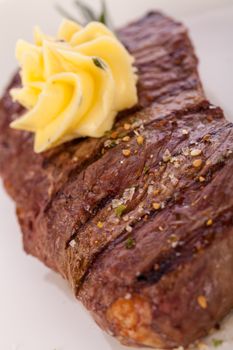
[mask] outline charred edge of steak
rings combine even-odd
[[[71,181],[73,177],[75,177],[79,175],[81,173],[85,171],[88,167],[99,159],[101,158],[102,154],[101,155],[101,150],[103,146],[103,142],[101,142],[96,149],[96,153],[94,153],[91,157],[86,159],[81,165],[79,164],[70,170],[67,175],[67,181]],[[53,194],[49,201],[44,209],[44,213],[45,213],[50,209],[54,199],[57,197],[62,190],[64,185],[54,193]],[[48,162],[50,161],[49,159]]]
[[[145,285],[158,283],[164,276],[170,272],[174,271],[181,265],[190,260],[198,253],[204,250],[209,246],[217,236],[221,235],[223,228],[226,229],[227,227],[231,228],[233,224],[233,219],[232,215],[233,207],[226,210],[217,220],[214,225],[208,228],[204,227],[196,231],[192,232],[192,236],[188,240],[184,241],[176,247],[169,250],[161,253],[153,262],[150,269],[141,273],[141,274],[136,277],[136,289],[145,286]]]
[[[111,202],[113,197],[109,195],[108,195],[99,202],[93,210],[92,208],[92,213],[91,217],[87,220],[87,222],[83,224],[80,228],[74,231],[71,236],[66,242],[66,244],[65,246],[67,250],[70,246],[70,242],[76,239],[80,230],[82,229],[83,230],[85,226],[86,225],[94,218],[101,209],[105,208],[106,205]]]

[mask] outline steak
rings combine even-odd
[[[20,76],[16,74],[6,91],[0,103],[0,171],[7,191],[16,202],[18,218],[21,226],[25,251],[35,256],[70,282],[76,296],[92,314],[97,323],[105,330],[116,337],[124,344],[171,349],[178,346],[186,346],[203,336],[233,308],[233,156],[233,125],[225,119],[222,110],[207,101],[197,71],[197,60],[185,26],[157,12],[152,12],[117,32],[121,40],[135,58],[139,76],[138,88],[139,102],[135,108],[119,114],[113,130],[100,139],[89,138],[75,140],[40,155],[33,153],[33,138],[31,134],[10,129],[9,123],[24,113],[23,107],[11,100],[8,90],[20,84]],[[123,155],[125,149],[131,152],[127,157]]]

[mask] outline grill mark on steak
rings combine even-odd
[[[178,268],[182,264],[186,262],[184,261],[192,260],[193,256],[197,254],[202,250],[206,249],[212,243],[215,238],[216,234],[221,234],[223,229],[231,228],[233,224],[233,219],[232,215],[233,207],[229,208],[218,217],[215,219],[217,220],[211,227],[207,228],[206,227],[203,233],[203,228],[200,228],[192,233],[194,234],[186,240],[183,240],[181,244],[175,247],[165,251],[162,251],[160,254],[151,265],[151,266],[148,270],[143,272],[139,276],[135,277],[139,285],[134,288],[138,289],[143,288],[145,285],[158,283],[162,277]]]
[[[86,221],[82,221],[82,225],[87,224],[97,215],[99,211],[100,211],[115,198],[115,194],[114,193],[111,195],[107,194],[106,197],[101,200],[100,203],[97,202],[96,206],[92,207],[92,214],[87,217]],[[78,222],[77,220],[74,224],[75,228],[78,224],[78,228],[76,228],[74,233],[72,233],[71,237],[68,238],[66,243],[66,247],[68,247],[70,242],[71,241],[76,238],[78,234],[80,229],[83,230],[83,226],[79,227]],[[166,120],[163,119],[165,118],[157,118],[156,122],[159,123],[162,121],[166,123],[167,125],[168,123],[174,120],[174,113],[166,118]],[[169,142],[171,135],[170,134],[169,139],[161,141],[161,149],[158,150],[158,153],[161,153],[162,149],[163,148],[167,148],[165,147]],[[207,110],[206,104],[203,109],[202,104],[199,108],[200,108],[200,113],[202,112],[206,112]],[[156,121],[152,119],[150,122],[144,124],[144,127],[149,126],[155,122]],[[180,144],[179,143],[184,141],[182,138],[181,139],[177,139],[177,144],[172,147],[176,147]],[[188,112],[184,111],[186,112],[177,114],[177,118],[179,116],[179,119],[180,118]],[[132,136],[134,135],[134,139],[135,139],[135,135],[134,134],[132,130],[128,135]],[[215,110],[215,112],[214,116],[219,117]],[[177,128],[177,127],[176,123],[173,127],[173,129]],[[220,117],[222,116],[221,112],[218,109],[218,113],[220,112]],[[197,112],[197,108],[194,108],[195,112]],[[177,156],[179,154],[173,154],[173,156]],[[156,161],[158,162],[161,161],[161,158]],[[125,188],[121,190],[124,192]],[[140,177],[142,174],[141,172]],[[191,114],[191,109],[190,112]]]
[[[223,239],[225,233],[232,228],[232,212],[233,202],[230,194],[232,189],[232,182],[229,181],[231,177],[230,173],[233,168],[233,162],[232,155],[228,161],[227,165],[218,171],[212,182],[200,191],[197,186],[193,192],[194,183],[189,189],[185,189],[185,196],[184,201],[177,206],[172,205],[156,215],[153,221],[150,219],[139,227],[133,229],[132,236],[136,242],[135,248],[131,250],[125,249],[124,241],[114,243],[104,252],[96,260],[85,279],[83,286],[77,296],[85,303],[88,308],[94,309],[100,315],[104,310],[102,305],[99,309],[98,303],[102,304],[102,297],[107,308],[113,301],[110,290],[115,291],[119,297],[123,297],[128,293],[138,293],[143,294],[142,289],[151,288],[151,292],[156,291],[156,285],[161,279],[153,283],[149,280],[148,283],[135,282],[138,272],[149,271],[150,267],[156,263],[156,259],[164,263],[165,259],[165,254],[171,260],[167,265],[163,265],[162,277],[169,278],[171,271],[177,271],[193,259],[190,247],[194,247],[196,243],[197,251],[193,257],[203,254],[208,247],[213,245],[221,234]],[[181,256],[174,258],[172,250],[168,241],[174,230],[182,244],[181,249]],[[213,205],[211,214],[213,219],[213,225],[208,228],[205,224],[208,217],[208,213],[204,214],[206,209],[213,200]],[[194,207],[189,207],[193,216],[194,223],[183,216],[185,212],[184,208],[189,204],[196,202]],[[182,209],[181,216],[182,220],[179,229],[174,227],[176,213],[179,213],[179,208]],[[218,198],[219,189],[223,180],[226,185],[226,189],[225,198]],[[97,296],[93,299],[94,286],[97,291],[100,285],[105,286],[104,293],[109,292],[105,295],[100,291]],[[160,232],[156,226],[166,223],[163,232]],[[220,208],[221,199],[226,203],[225,207]],[[198,194],[202,201],[195,202]],[[203,204],[203,198],[207,192],[208,196]],[[156,293],[154,297],[156,301]],[[197,219],[197,226],[195,223]]]
[[[187,96],[188,90],[192,89],[192,98],[197,97],[204,96],[201,84],[196,71],[197,59],[193,51],[192,45],[186,33],[186,29],[177,22],[169,23],[165,27],[166,17],[158,19],[158,21],[151,21],[150,15],[140,23],[130,25],[130,32],[127,27],[118,32],[128,50],[134,50],[133,54],[136,58],[136,64],[139,69],[139,87],[140,103],[145,107],[152,102],[155,96],[162,101],[167,99],[174,93],[178,96],[181,92]],[[173,77],[172,80],[177,81],[173,84],[165,92],[159,93],[156,89],[160,90],[162,85],[171,83],[167,80],[170,73]],[[194,72],[194,77],[187,85],[183,84],[192,74]],[[153,73],[148,62],[152,62],[155,69]],[[178,81],[183,87],[183,91],[176,86]],[[151,60],[150,58],[155,56],[157,53],[157,59]],[[145,89],[145,83],[148,87],[148,82],[151,88]],[[169,31],[173,31],[174,35],[171,37]],[[159,15],[155,13],[155,17],[159,18]],[[147,22],[147,27],[145,30],[145,22]],[[192,51],[192,54],[188,55],[186,54]],[[144,87],[141,92],[140,87]],[[145,60],[141,61],[144,56]],[[171,68],[171,61],[173,67]],[[149,73],[149,77],[146,75]]]
[[[69,247],[69,243],[77,237],[80,230],[85,230],[84,226],[83,228],[84,223],[86,226],[90,222],[91,222],[94,217],[105,207],[111,203],[113,199],[116,199],[116,192],[111,195],[107,194],[101,201],[96,203],[96,206],[92,207],[92,211],[88,218],[86,222],[82,222],[82,226],[75,230],[75,231],[70,238],[68,238],[66,245],[67,249]],[[135,142],[136,137],[134,133],[135,130],[137,131],[137,127],[126,135],[130,135],[131,139],[133,136]],[[160,141],[161,143],[161,149],[159,149],[158,153],[161,153],[162,148],[164,147],[164,143],[165,139]],[[133,182],[137,183],[138,179],[139,178],[143,175],[144,169],[142,169],[142,170],[138,176],[138,178]],[[123,193],[126,189],[126,187],[124,187],[121,191],[121,196]],[[147,124],[144,125],[145,128],[148,124],[148,126],[154,122],[152,121]],[[171,136],[172,135],[168,135],[167,142],[165,143],[168,143]],[[78,221],[74,224],[74,226],[78,226]],[[157,164],[161,160],[157,159]],[[119,194],[117,191],[117,196],[118,198]],[[183,140],[179,141],[182,142]],[[145,162],[144,165],[145,167]]]
[[[115,193],[111,196],[107,194],[107,196],[103,198],[100,202],[100,203],[97,202],[96,206],[92,208],[92,215],[90,215],[86,223],[87,223],[92,220],[93,217],[97,215],[100,210],[102,209],[108,204],[115,198]],[[170,134],[169,134],[163,139],[159,141],[161,144],[161,148],[157,150],[159,151],[156,153],[161,154],[162,150],[169,143],[173,131],[177,125],[172,125],[171,123],[171,129]],[[168,116],[166,121],[165,121],[161,118],[156,120],[156,125],[158,122],[158,124],[162,121],[166,122],[165,123],[164,125],[169,125],[169,121],[170,122],[174,119],[174,115],[170,115],[172,116]],[[67,245],[72,240],[78,235],[79,229],[68,239]],[[136,137],[133,132],[132,130],[131,132],[127,134],[134,137],[135,138],[131,140],[134,144],[135,142]],[[149,122],[147,123],[149,124],[144,124],[144,127],[149,126],[154,127],[151,124],[155,123],[155,119],[153,122],[153,120]],[[182,139],[177,139],[177,144],[172,146],[177,147],[180,143],[185,141],[181,138]],[[161,156],[160,158],[156,160],[155,167],[162,160]],[[121,195],[123,193],[126,188],[124,188],[123,187]],[[141,177],[143,172],[143,170],[139,175],[139,177]],[[172,156],[176,156],[179,154],[175,154]],[[75,226],[78,225],[76,221]],[[115,147],[120,147],[121,145],[117,146]],[[126,158],[124,162],[127,162]],[[136,183],[137,181],[139,179],[136,179]],[[182,114],[179,116],[182,117]],[[84,222],[81,223],[84,224]],[[83,229],[82,226],[81,229]]]
[[[198,251],[205,248],[211,244],[211,240],[213,240],[218,228],[228,224],[229,228],[232,225],[233,221],[232,215],[226,219],[225,214],[232,214],[233,205],[231,208],[226,210],[217,217],[215,219],[215,223],[210,227],[204,227],[204,233],[203,230],[203,226],[194,231],[191,237],[187,237],[182,238],[177,247],[172,248],[170,247],[166,250],[161,252],[151,264],[154,268],[155,265],[159,266],[158,270],[151,268],[137,276],[136,280],[141,283],[134,288],[140,288],[143,282],[149,284],[157,283],[164,275],[174,270],[180,263],[192,258],[193,254],[197,254],[197,243],[198,245]],[[132,227],[132,233],[128,233],[124,228],[115,239],[107,244],[98,252],[92,255],[92,259],[84,275],[76,287],[76,294],[78,297],[80,288],[92,270],[101,255],[106,254],[112,251],[120,244],[125,244],[126,240],[130,235],[134,240],[134,232],[139,228],[143,226],[143,221],[139,223],[137,219],[133,224],[129,225]],[[157,214],[162,215],[162,210],[171,210],[178,203],[180,205],[184,205],[184,197],[187,192],[204,190],[204,188],[209,184],[210,178],[205,184],[198,182],[189,182],[188,185],[180,189],[180,196],[178,197],[176,192],[174,192],[173,196],[167,199],[165,209],[162,208],[159,212],[152,210],[148,213],[141,216],[140,219],[147,216],[146,222],[156,218]],[[222,170],[225,163],[217,163],[212,166],[209,171],[211,171],[211,181],[216,175],[216,173]],[[228,161],[232,161],[232,156],[229,156]],[[208,236],[210,232],[212,236]],[[208,237],[208,242],[205,238]]]
[[[80,240],[82,243],[82,239],[83,234],[86,235],[91,230],[93,236],[93,229],[95,232],[95,226],[99,219],[104,221],[108,219],[104,216],[103,218],[103,213],[100,213],[100,215],[94,218],[94,222],[92,221],[92,217],[87,221],[84,227],[80,227],[71,238],[73,239],[77,238],[77,247],[74,251],[73,248],[68,247],[77,257],[80,256],[78,259],[86,259],[85,257],[81,258],[80,251],[82,252],[86,250],[83,246],[80,247],[78,243]],[[99,250],[93,251],[90,254],[90,259],[88,263],[88,271],[91,271],[92,266],[98,257],[102,254],[105,249],[107,249],[108,245],[112,246],[118,239],[121,235],[125,236],[125,228],[120,225],[118,233],[117,229],[115,224],[115,234],[110,241],[106,241],[104,246],[99,246]],[[187,175],[186,181],[180,189],[181,194],[180,198],[182,199],[185,195],[185,191],[192,189],[196,191],[208,184],[209,178],[207,182],[203,185],[199,181],[193,180],[190,171]],[[149,206],[145,213],[139,215],[138,212],[135,217],[135,221],[129,224],[133,230],[137,229],[137,220],[143,218],[145,215],[148,216],[148,220],[152,219],[156,214],[152,212],[149,203]],[[175,186],[173,189],[174,192],[168,197],[161,199],[164,203],[168,204],[168,208],[172,208],[173,204],[180,200]],[[215,172],[220,171],[224,163],[217,163],[209,166],[207,170],[212,173],[212,177],[214,177]],[[77,287],[77,291],[80,287],[80,284],[83,282],[84,278],[77,274],[76,276],[77,278],[75,285]],[[131,211],[135,209],[135,204],[137,207],[137,203],[134,198],[134,205],[130,209],[129,216]],[[106,211],[105,207],[105,212],[107,216],[111,215],[113,211]],[[108,232],[106,225],[104,230],[111,238],[111,232]],[[140,200],[143,203],[147,197],[147,194],[145,198],[141,197]],[[162,174],[167,172],[167,169],[165,168]],[[184,183],[185,174],[183,176],[183,181]],[[156,163],[158,165],[159,158]],[[157,179],[158,182],[162,180]],[[136,193],[137,195],[138,190],[137,188]],[[152,199],[148,202],[151,203]],[[78,236],[81,235],[81,238]],[[223,144],[224,147],[224,141]]]
[[[95,152],[89,157],[82,162],[77,164],[73,169],[71,166],[71,168],[68,172],[66,180],[67,182],[71,181],[74,176],[76,176],[85,171],[91,164],[95,162],[99,159],[101,158],[101,150],[103,146],[103,142],[96,144]],[[51,207],[52,203],[62,190],[63,186],[64,187],[65,182],[64,180],[62,186],[60,187],[55,191],[44,209],[44,213],[46,213]],[[48,162],[50,161],[49,159]]]
[[[97,215],[99,211],[103,209],[107,204],[115,198],[115,196],[110,196],[108,194],[106,198],[105,198],[93,208],[93,215],[90,216],[86,223],[88,224],[88,223],[93,217]],[[166,149],[166,144],[168,144],[171,138],[172,132],[177,128],[177,127],[176,123],[173,127],[173,131],[171,128],[171,133],[168,138],[160,141],[161,143],[161,147],[162,148],[158,149],[158,154],[161,154],[163,149]],[[173,121],[175,117],[180,118],[185,115],[187,112],[186,110],[184,113],[179,113],[170,114],[172,115],[166,117],[166,123],[168,126],[169,122]],[[215,132],[209,131],[210,136],[211,135],[216,135],[217,132],[220,133],[224,130],[224,131],[228,128],[230,129],[228,134],[230,134],[231,131],[230,126],[231,128],[231,123],[227,124],[226,124],[224,128],[219,128],[218,131],[213,131]],[[144,124],[144,127],[149,126],[153,127],[153,122],[156,128],[155,120],[152,119],[150,122]],[[177,141],[176,145],[173,145],[174,148],[178,147],[180,143],[184,142],[184,139],[180,138],[181,139],[177,139]],[[72,240],[78,235],[79,229],[78,229],[75,234],[72,235],[71,239],[68,239],[68,243]],[[201,105],[199,108],[199,112],[203,112],[207,111],[206,106],[203,110]],[[164,119],[162,116],[161,118],[157,118],[156,123],[160,123]],[[172,155],[172,157],[175,157],[181,154],[180,150],[179,152]],[[191,110],[190,114],[191,113],[197,113],[198,109],[196,107],[195,110]],[[126,135],[134,136],[135,139],[135,137],[134,133],[132,130],[131,132]],[[200,142],[203,137],[199,137],[196,141],[192,141],[195,142]],[[162,160],[160,157],[154,165],[155,166]],[[226,135],[225,143],[226,141],[227,143],[227,138],[229,135]],[[219,147],[223,146],[220,143]],[[215,166],[216,170],[219,168]],[[124,192],[125,188],[121,190]],[[221,114],[220,118],[223,115]],[[142,173],[139,175],[142,176]]]

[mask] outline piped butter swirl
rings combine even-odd
[[[21,68],[22,88],[12,90],[11,94],[14,100],[23,105],[27,110],[25,114],[11,124],[12,128],[24,130],[35,133],[34,151],[39,153],[76,138],[88,136],[93,137],[102,137],[104,133],[112,128],[116,116],[119,111],[133,107],[138,101],[136,85],[137,79],[133,58],[110,30],[102,24],[97,22],[92,22],[84,28],[69,20],[64,20],[61,25],[56,39],[45,35],[36,27],[34,34],[34,45],[19,39],[16,48],[16,56]]]

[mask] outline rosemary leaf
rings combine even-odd
[[[107,14],[105,1],[102,1],[102,10],[98,20],[100,23],[107,24]]]
[[[69,13],[62,7],[60,5],[56,4],[55,7],[56,9],[61,15],[62,16],[65,18],[67,18],[75,22],[79,23],[80,21],[76,18],[74,17]]]
[[[87,5],[81,0],[74,0],[74,4],[79,12],[82,16],[84,20],[84,22],[82,22],[76,18],[67,11],[61,6],[57,4],[56,3],[55,7],[60,14],[64,17],[76,22],[80,23],[83,25],[85,25],[92,21],[97,21],[102,23],[109,27],[109,29],[114,30],[113,26],[109,17],[106,4],[104,0],[101,1],[102,5],[101,13],[100,15],[95,12],[91,7]]]
[[[106,24],[106,18],[105,13],[101,13],[99,19],[97,20],[101,23]]]
[[[97,19],[95,14],[93,10],[88,6],[81,1],[79,0],[75,0],[75,4],[82,13],[87,22],[94,21],[98,20]]]
[[[102,23],[106,25],[107,27],[113,31],[114,29],[114,27],[109,15],[107,8],[107,6],[105,0],[102,0],[102,10],[98,20]]]

